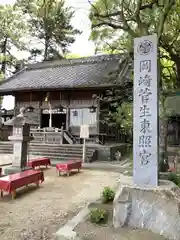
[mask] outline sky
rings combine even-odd
[[[75,54],[79,54],[80,56],[84,56],[93,55],[94,53],[94,44],[88,40],[89,38],[90,33],[91,29],[90,22],[88,18],[89,11],[90,7],[90,5],[87,0],[66,0],[67,4],[73,8],[75,12],[75,15],[73,20],[72,23],[75,27],[81,31],[83,31],[81,35],[76,37],[76,40],[74,44],[70,47],[70,51]],[[14,98],[11,96],[5,96],[3,100],[2,107],[8,109],[6,110],[14,108]],[[15,0],[0,0],[0,4],[10,4],[15,2]]]

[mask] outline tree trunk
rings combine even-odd
[[[45,39],[45,43],[44,56],[44,61],[47,61],[48,59],[48,55],[49,41],[49,37],[46,37]]]
[[[159,122],[159,171],[162,172],[167,172],[169,168],[168,159],[167,150],[167,146],[168,130],[168,120],[162,120],[162,118]]]
[[[167,53],[168,51],[172,60],[175,64],[176,68],[176,86],[179,90],[180,86],[180,55],[176,54],[178,55],[173,54],[169,49],[168,47],[167,49]]]
[[[177,63],[176,61],[177,73],[177,87],[180,88],[180,58]]]
[[[7,36],[4,40],[3,44],[2,45],[2,50],[1,48],[2,52],[3,58],[1,65],[1,71],[5,76],[6,70],[6,58],[7,44]]]

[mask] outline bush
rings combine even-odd
[[[180,176],[178,176],[178,175],[174,173],[170,173],[168,176],[168,180],[174,182],[176,185],[180,187]]]
[[[96,209],[92,209],[90,212],[90,221],[93,223],[99,224],[102,223],[106,223],[108,219],[108,213],[107,211],[103,209],[95,208]]]
[[[105,187],[102,193],[102,199],[103,203],[113,202],[112,201],[114,200],[115,194],[114,190],[109,187]]]

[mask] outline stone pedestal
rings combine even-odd
[[[5,123],[5,125],[12,125],[13,127],[13,131],[12,136],[8,136],[9,140],[13,142],[13,157],[12,166],[4,169],[4,174],[7,175],[23,171],[29,169],[27,166],[28,142],[29,143],[32,139],[33,141],[33,137],[30,136],[30,126],[32,125],[36,125],[36,123],[23,115],[25,110],[26,109],[22,108],[19,115],[10,120]]]
[[[27,167],[27,161],[28,147],[28,143],[31,139],[31,137],[29,136],[9,136],[9,140],[13,141],[13,155],[12,166],[8,167],[4,169],[4,174],[7,175],[20,172],[26,170],[30,169],[31,168]]]
[[[121,175],[116,194],[114,201],[113,220],[113,224],[115,228],[121,227],[128,226],[135,228],[144,228],[150,230],[155,233],[157,233],[171,240],[180,240],[180,189],[173,182],[160,180],[159,186],[155,187],[143,186],[138,186],[133,184],[132,177],[124,176]]]

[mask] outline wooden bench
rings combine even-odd
[[[6,176],[0,178],[0,185],[1,197],[3,197],[3,192],[7,192],[12,195],[13,200],[16,196],[16,190],[24,186],[28,186],[30,184],[35,183],[39,188],[39,183],[44,181],[44,176],[43,172],[35,170],[29,170],[13,174]]]
[[[70,160],[72,161],[68,161],[64,163],[60,163],[56,165],[56,171],[58,171],[60,177],[61,173],[65,173],[68,177],[69,176],[72,170],[78,170],[78,172],[79,172],[82,166],[82,161],[80,160]]]
[[[51,166],[51,162],[49,158],[45,157],[44,158],[40,158],[32,159],[29,161],[28,160],[27,166],[29,167],[33,167],[31,168],[35,169],[35,167],[39,167],[40,169],[40,166],[45,166],[47,169],[47,166]]]

